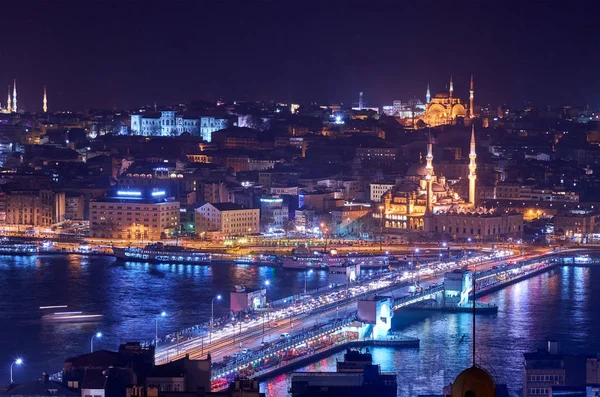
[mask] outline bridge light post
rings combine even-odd
[[[304,292],[305,296],[307,292],[307,278],[310,273],[311,275],[313,271],[312,269],[308,269],[305,273],[304,282]]]
[[[95,337],[96,338],[100,338],[102,337],[102,333],[100,332],[98,332],[92,336],[90,342],[90,352],[93,353],[94,349],[93,342]]]
[[[13,380],[13,365],[16,364],[19,366],[22,365],[23,361],[21,358],[18,358],[12,362],[10,366],[10,382],[11,384],[14,383]]]
[[[212,330],[214,326],[214,302],[215,300],[219,300],[219,302],[222,298],[223,297],[219,294],[212,299],[211,304],[211,317],[209,335],[209,344],[211,344],[212,336]]]
[[[166,313],[167,312],[163,311],[159,315],[155,317],[155,350],[158,344],[158,322],[159,318],[163,317],[163,319],[166,315]]]

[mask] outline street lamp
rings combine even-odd
[[[10,382],[12,385],[13,381],[13,364],[22,365],[23,361],[21,358],[18,358],[12,362],[10,366]]]
[[[307,292],[307,278],[309,274],[312,274],[313,270],[309,268],[307,272],[305,272],[304,285],[304,294],[308,293]]]
[[[158,344],[158,322],[159,318],[164,317],[166,317],[166,313],[167,312],[163,311],[159,314],[161,315],[156,316],[155,321],[155,350]]]
[[[90,351],[92,354],[94,350],[93,345],[94,338],[100,338],[102,337],[102,333],[100,332],[98,332],[92,336],[90,342]]]
[[[223,297],[219,294],[212,299],[211,304],[211,322],[210,327],[213,328],[214,326],[214,301],[217,300],[221,300],[222,298]]]

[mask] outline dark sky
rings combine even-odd
[[[430,2],[417,0],[309,1],[181,1],[145,2],[138,0],[112,2],[43,0],[29,2],[21,0],[3,3],[1,14],[0,81],[6,87],[13,78],[17,78],[19,105],[29,110],[40,108],[43,85],[47,84],[50,109],[82,109],[86,107],[133,107],[157,101],[161,104],[198,99],[256,100],[342,102],[357,101],[358,91],[364,91],[365,101],[374,105],[388,104],[395,99],[407,100],[414,95],[423,98],[428,80],[434,93],[444,89],[452,72],[455,83],[455,95],[467,97],[469,74],[475,73],[476,102],[497,104],[503,102],[518,106],[529,100],[535,105],[564,104],[600,106],[600,2],[569,1],[475,2],[452,0]],[[4,105],[6,95],[0,88],[0,101]]]

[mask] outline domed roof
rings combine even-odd
[[[426,171],[426,164],[421,162],[413,164],[408,168],[408,169],[405,175],[405,176],[409,177],[413,177],[418,176],[422,177],[426,176],[427,172]]]
[[[495,382],[490,374],[483,369],[475,366],[473,366],[462,371],[456,378],[451,387],[451,397],[464,397],[468,395],[475,397],[496,397],[496,387]]]
[[[432,187],[433,192],[445,192],[445,187],[438,183],[434,183],[433,182]]]
[[[449,91],[440,91],[442,92],[438,92],[435,96],[435,98],[450,98]]]
[[[413,192],[417,190],[417,185],[413,183],[407,182],[401,184],[396,187],[395,191],[399,193],[409,193]]]

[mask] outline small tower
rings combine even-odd
[[[470,84],[469,97],[469,118],[474,118],[474,87],[473,74],[471,74]]]
[[[43,112],[46,113],[47,111],[47,99],[46,86],[44,86],[43,101]]]
[[[430,88],[429,83],[427,84],[426,97],[426,103],[429,104],[431,99]]]
[[[451,74],[450,78],[449,93],[449,98],[452,98],[453,96],[453,79]]]
[[[358,104],[359,110],[362,110],[364,106],[363,97],[363,92],[359,92],[359,102]]]
[[[11,102],[12,104],[11,97],[11,88],[9,83],[8,87],[8,91],[7,108],[7,112],[10,113],[12,112]]]
[[[16,83],[16,79],[14,80],[13,91],[13,111],[16,113],[18,109],[17,108],[17,94]]]
[[[474,125],[472,125],[472,132],[470,144],[469,163],[469,177],[468,175],[469,183],[469,203],[474,206],[476,205],[476,167],[477,169],[476,162],[475,135],[474,132]]]
[[[427,190],[427,196],[426,213],[431,214],[433,207],[432,194],[433,196],[433,190],[432,186],[434,177],[433,161],[432,142],[431,133],[429,137],[429,142],[427,146],[426,165],[425,169],[426,171],[426,177],[425,175]]]

